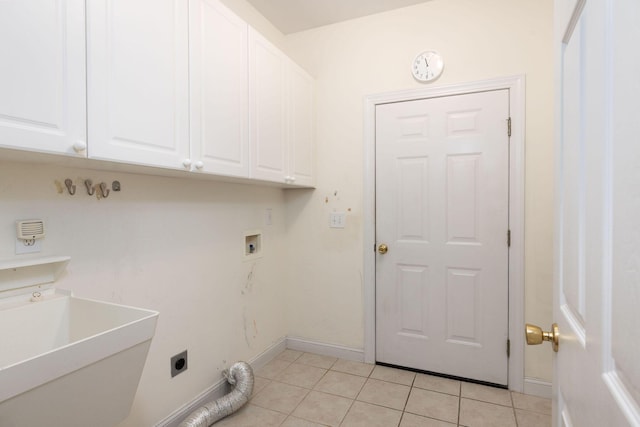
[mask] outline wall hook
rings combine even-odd
[[[88,179],[87,178],[84,182],[85,185],[87,190],[88,195],[92,196],[95,192],[95,188],[93,187],[92,180]]]
[[[107,188],[107,184],[103,182],[99,185],[101,192],[101,194],[103,198],[107,198],[110,192],[111,191]]]
[[[67,188],[70,195],[75,195],[76,189],[76,185],[73,185],[72,180],[67,178],[64,182],[66,187]]]

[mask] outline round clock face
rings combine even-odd
[[[426,51],[417,55],[412,64],[412,73],[415,79],[422,82],[432,81],[439,77],[442,72],[444,67],[444,63],[440,54],[434,51]]]

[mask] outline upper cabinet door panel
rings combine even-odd
[[[43,0],[37,1],[5,0],[0,2],[0,56],[2,60],[0,71],[0,146],[45,152],[86,156],[83,148],[86,143],[84,0]]]
[[[283,53],[270,43],[254,30],[250,28],[249,35],[249,60],[250,118],[251,174],[252,178],[283,182],[287,173],[286,158],[286,106],[284,81],[285,77],[286,59]]]
[[[155,166],[183,168],[183,161],[189,157],[188,78],[188,3],[183,0],[91,0],[87,5],[88,93],[89,157]]]
[[[190,0],[190,68],[191,100],[191,147],[192,159],[203,172],[247,177],[249,172],[248,133],[248,86],[247,23],[239,18],[216,0]]]
[[[288,75],[289,123],[289,167],[290,179],[295,185],[310,186],[314,185],[314,82],[313,78],[293,62],[289,60]]]

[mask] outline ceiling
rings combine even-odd
[[[253,6],[284,34],[288,34],[334,23],[421,3],[430,0],[247,0]]]

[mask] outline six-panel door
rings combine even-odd
[[[388,253],[376,255],[376,361],[503,385],[507,385],[508,293],[508,227],[509,154],[507,124],[509,113],[509,90],[484,92],[378,105],[376,109],[376,242],[388,245]]]

